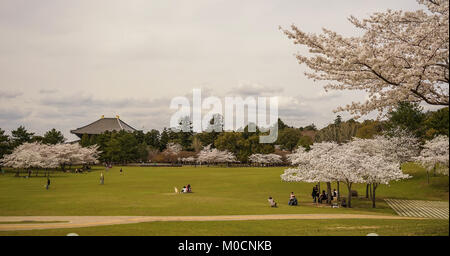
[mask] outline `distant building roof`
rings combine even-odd
[[[102,134],[103,133],[107,131],[119,131],[123,130],[129,132],[131,132],[138,131],[121,120],[120,121],[119,117],[115,118],[103,118],[102,116],[102,118],[92,123],[77,129],[69,131],[71,132],[71,133],[76,135],[81,138],[83,134],[94,135]]]

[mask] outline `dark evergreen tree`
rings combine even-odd
[[[388,113],[388,117],[387,128],[391,130],[398,128],[407,130],[412,133],[417,137],[422,137],[424,133],[424,126],[422,125],[426,115],[422,112],[423,108],[419,105],[415,103],[403,102],[398,104],[397,108],[395,110]]]
[[[24,126],[20,126],[15,130],[14,130],[11,132],[12,136],[12,144],[14,148],[24,143],[31,142],[32,142],[34,133],[28,132],[25,128]]]
[[[11,152],[12,147],[11,143],[10,138],[6,133],[5,135],[5,131],[0,128],[0,159],[3,158],[4,155],[12,153]]]
[[[52,130],[46,132],[43,137],[42,142],[42,143],[47,144],[55,144],[64,143],[65,141],[66,140],[61,132],[56,130],[54,127]]]

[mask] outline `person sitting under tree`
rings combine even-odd
[[[322,192],[322,193],[319,198],[319,203],[322,203],[325,199],[325,202],[328,198],[328,196],[325,191],[324,189]]]
[[[345,207],[346,209],[347,205],[346,200],[345,198],[342,198],[341,203],[341,207]]]

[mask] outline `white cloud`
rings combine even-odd
[[[21,124],[26,124],[30,129],[39,133],[54,127],[61,130],[70,138],[69,130],[94,121],[102,115],[111,116],[119,115],[128,123],[140,129],[162,128],[168,126],[171,113],[169,107],[170,99],[175,96],[185,95],[190,96],[193,88],[203,88],[203,96],[280,96],[280,114],[289,124],[304,125],[314,122],[318,125],[325,124],[334,118],[333,108],[364,97],[350,92],[322,94],[321,85],[304,77],[305,66],[299,66],[293,54],[299,50],[277,27],[295,23],[309,32],[320,32],[323,26],[347,34],[354,34],[355,30],[346,19],[351,14],[364,17],[373,12],[388,9],[415,9],[418,3],[410,0],[388,1],[322,1],[318,2],[289,0],[285,1],[219,1],[201,0],[193,2],[181,1],[150,1],[138,0],[130,2],[91,0],[68,1],[48,0],[37,1],[1,0],[0,7],[0,126],[5,129],[15,128]]]
[[[248,81],[240,81],[237,86],[231,88],[231,90],[226,94],[233,96],[240,96],[244,98],[248,96],[254,96],[252,97],[263,96],[275,96],[279,95],[283,92],[283,88],[281,87],[263,85],[259,83],[256,83]]]
[[[0,99],[13,99],[23,95],[23,93],[22,92],[14,91],[6,91],[0,90]]]

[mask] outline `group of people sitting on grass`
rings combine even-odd
[[[192,193],[192,188],[190,184],[186,185],[188,186],[183,186],[182,190],[180,192],[177,187],[173,188],[175,189],[175,193]]]
[[[319,191],[318,186],[314,186],[312,191],[313,203],[321,203],[325,202],[329,199],[332,201],[338,198],[338,192],[334,188],[330,195],[329,195],[324,189],[320,195]],[[298,204],[298,200],[295,195],[294,192],[291,192],[290,197],[288,204],[288,205],[293,206],[297,206]],[[268,201],[271,207],[277,207],[277,204],[272,197],[268,197]],[[341,206],[346,207],[346,203],[344,198],[341,203]]]
[[[76,168],[74,172],[75,173],[84,173],[84,169],[82,168]]]
[[[328,194],[324,189],[320,195],[319,190],[317,184],[315,187],[313,187],[312,193],[313,203],[321,203],[326,202],[329,198],[332,202],[333,199],[338,198],[338,193],[335,188],[332,193],[329,196]]]
[[[294,193],[295,192],[291,192],[290,197],[288,204],[288,205],[292,206],[296,206],[298,205],[298,201]],[[277,207],[277,204],[271,196],[270,198],[269,196],[268,201],[271,207]]]

